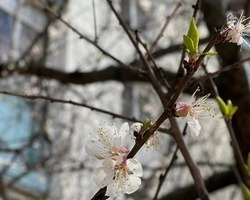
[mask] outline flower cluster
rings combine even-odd
[[[243,15],[243,11],[238,17],[236,13],[232,13],[228,15],[227,20],[226,27],[221,33],[226,36],[226,40],[232,43],[236,43],[237,45],[241,45],[244,43],[250,46],[246,41],[244,38],[246,36],[250,36],[249,33],[250,24],[249,22],[249,18],[247,18]]]
[[[126,193],[130,194],[136,191],[139,187],[141,183],[140,177],[142,176],[143,172],[141,164],[135,159],[130,158],[129,160],[127,157],[127,153],[129,152],[126,147],[124,147],[125,142],[125,138],[129,135],[129,127],[128,123],[124,123],[118,131],[115,125],[102,127],[98,129],[97,133],[97,137],[91,140],[91,142],[86,145],[85,149],[86,153],[97,158],[98,159],[103,161],[102,166],[95,169],[94,174],[94,181],[99,187],[103,187],[107,186],[107,195],[116,197]]]
[[[196,92],[199,91],[199,87],[194,93],[192,96],[192,100],[191,103],[181,102],[178,103],[175,109],[175,115],[179,117],[182,117],[186,119],[187,123],[191,130],[191,133],[193,133],[198,136],[201,130],[201,126],[199,120],[200,118],[209,117],[213,116],[214,114],[213,109],[212,109],[210,104],[206,101],[210,94],[208,94],[202,97],[197,100],[195,100],[195,96],[194,98]]]

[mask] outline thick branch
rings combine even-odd
[[[30,63],[20,69],[15,69],[11,72],[18,72],[19,74],[30,75],[35,75],[42,78],[45,78],[59,81],[64,84],[72,83],[73,84],[80,84],[80,85],[98,82],[110,80],[115,80],[123,82],[124,81],[145,81],[148,79],[144,76],[147,75],[141,71],[132,70],[131,68],[124,68],[124,65],[108,66],[105,69],[96,71],[86,72],[75,72],[67,73],[69,72],[64,72],[55,68],[50,68],[34,63]],[[170,53],[176,52],[182,48],[183,44],[177,44],[169,47],[165,49],[158,50],[151,55],[155,58],[159,58]],[[175,76],[175,73],[165,71],[164,76],[168,80],[173,80]],[[9,73],[12,73],[8,71],[8,66],[1,64],[0,67],[0,75],[6,68]],[[202,39],[200,43],[204,43],[208,41],[208,37],[204,39]],[[136,59],[129,64],[133,65],[136,63]]]
[[[206,187],[209,193],[220,189],[230,185],[233,184],[237,184],[237,179],[235,175],[233,170],[228,170],[230,171],[220,172],[222,173],[215,174],[206,180],[205,181]],[[177,189],[163,197],[159,200],[184,200],[182,199],[189,200],[193,200],[199,198],[199,197],[196,191],[195,186],[194,184],[181,188]]]
[[[41,77],[49,79],[53,79],[59,81],[64,84],[72,83],[73,84],[81,84],[81,85],[110,80],[114,80],[123,82],[124,81],[146,81],[146,78],[142,76],[141,77],[137,75],[132,73],[124,68],[114,67],[116,66],[111,66],[101,70],[88,72],[71,72],[67,73],[60,70],[49,68],[42,66],[33,66],[31,65],[17,71],[21,74],[34,75]],[[170,74],[171,78],[174,74]]]

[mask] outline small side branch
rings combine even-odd
[[[159,178],[159,183],[157,189],[157,190],[153,199],[153,200],[157,200],[160,190],[167,176],[167,175],[169,172],[174,163],[177,158],[178,147],[177,146],[172,156],[170,163],[166,169],[164,174],[163,175],[161,174]]]
[[[149,52],[152,53],[161,37],[163,36],[163,34],[170,22],[176,14],[178,10],[181,6],[181,4],[182,3],[178,2],[175,8],[171,14],[167,17],[166,16],[166,20],[160,32],[152,43],[151,47],[149,48]]]
[[[91,109],[91,110],[106,114],[111,116],[115,118],[118,118],[134,122],[139,122],[139,120],[133,117],[127,117],[123,115],[118,114],[102,109],[91,106],[84,103],[80,103],[75,101],[70,100],[66,100],[49,97],[45,96],[29,95],[20,94],[11,92],[5,91],[0,90],[0,94],[9,95],[19,97],[24,99],[33,100],[43,100],[47,101],[51,103],[56,103],[69,104],[75,106],[83,107]]]

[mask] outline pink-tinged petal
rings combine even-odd
[[[187,119],[187,123],[190,128],[191,132],[192,133],[193,133],[198,136],[201,130],[201,127],[199,122],[198,119],[192,117],[188,117]]]
[[[129,152],[126,148],[122,147],[121,147],[119,151],[121,153],[128,153]]]
[[[203,118],[212,117],[216,115],[213,108],[211,107],[212,103],[207,102],[207,100],[210,95],[210,94],[203,96],[197,100],[195,100],[195,96],[194,98],[196,92],[200,90],[199,89],[198,87],[197,89],[192,96],[192,103],[190,104],[184,102],[180,102],[178,103],[176,108],[175,111],[176,116],[182,117],[185,118],[191,130],[191,133],[194,133],[195,135],[199,135],[201,128],[200,124],[198,120],[201,118]]]
[[[127,165],[128,171],[133,173],[135,175],[141,177],[143,174],[143,170],[140,162],[139,162],[135,159],[128,159],[127,161]]]
[[[187,116],[189,112],[192,107],[190,104],[183,102],[179,102],[177,105],[177,107],[175,113],[177,116],[181,117],[185,117]]]

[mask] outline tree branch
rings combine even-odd
[[[59,103],[68,104],[76,106],[88,108],[92,110],[106,114],[111,116],[115,118],[119,118],[124,119],[130,121],[138,122],[140,120],[138,120],[133,117],[128,117],[118,114],[102,109],[91,106],[84,103],[80,103],[75,101],[70,100],[66,100],[49,97],[45,96],[29,95],[20,94],[12,92],[4,91],[0,90],[0,94],[2,94],[14,96],[26,99],[32,100],[36,100],[38,99],[47,101],[51,103]]]
[[[209,193],[213,192],[220,189],[230,185],[233,184],[237,184],[238,182],[235,174],[233,170],[228,170],[230,171],[227,171],[215,174],[212,176],[205,180],[206,188],[207,188]],[[163,197],[159,199],[162,200],[184,200],[182,199],[189,200],[193,200],[199,198],[199,196],[196,191],[195,186],[194,184],[181,188],[177,189]]]

